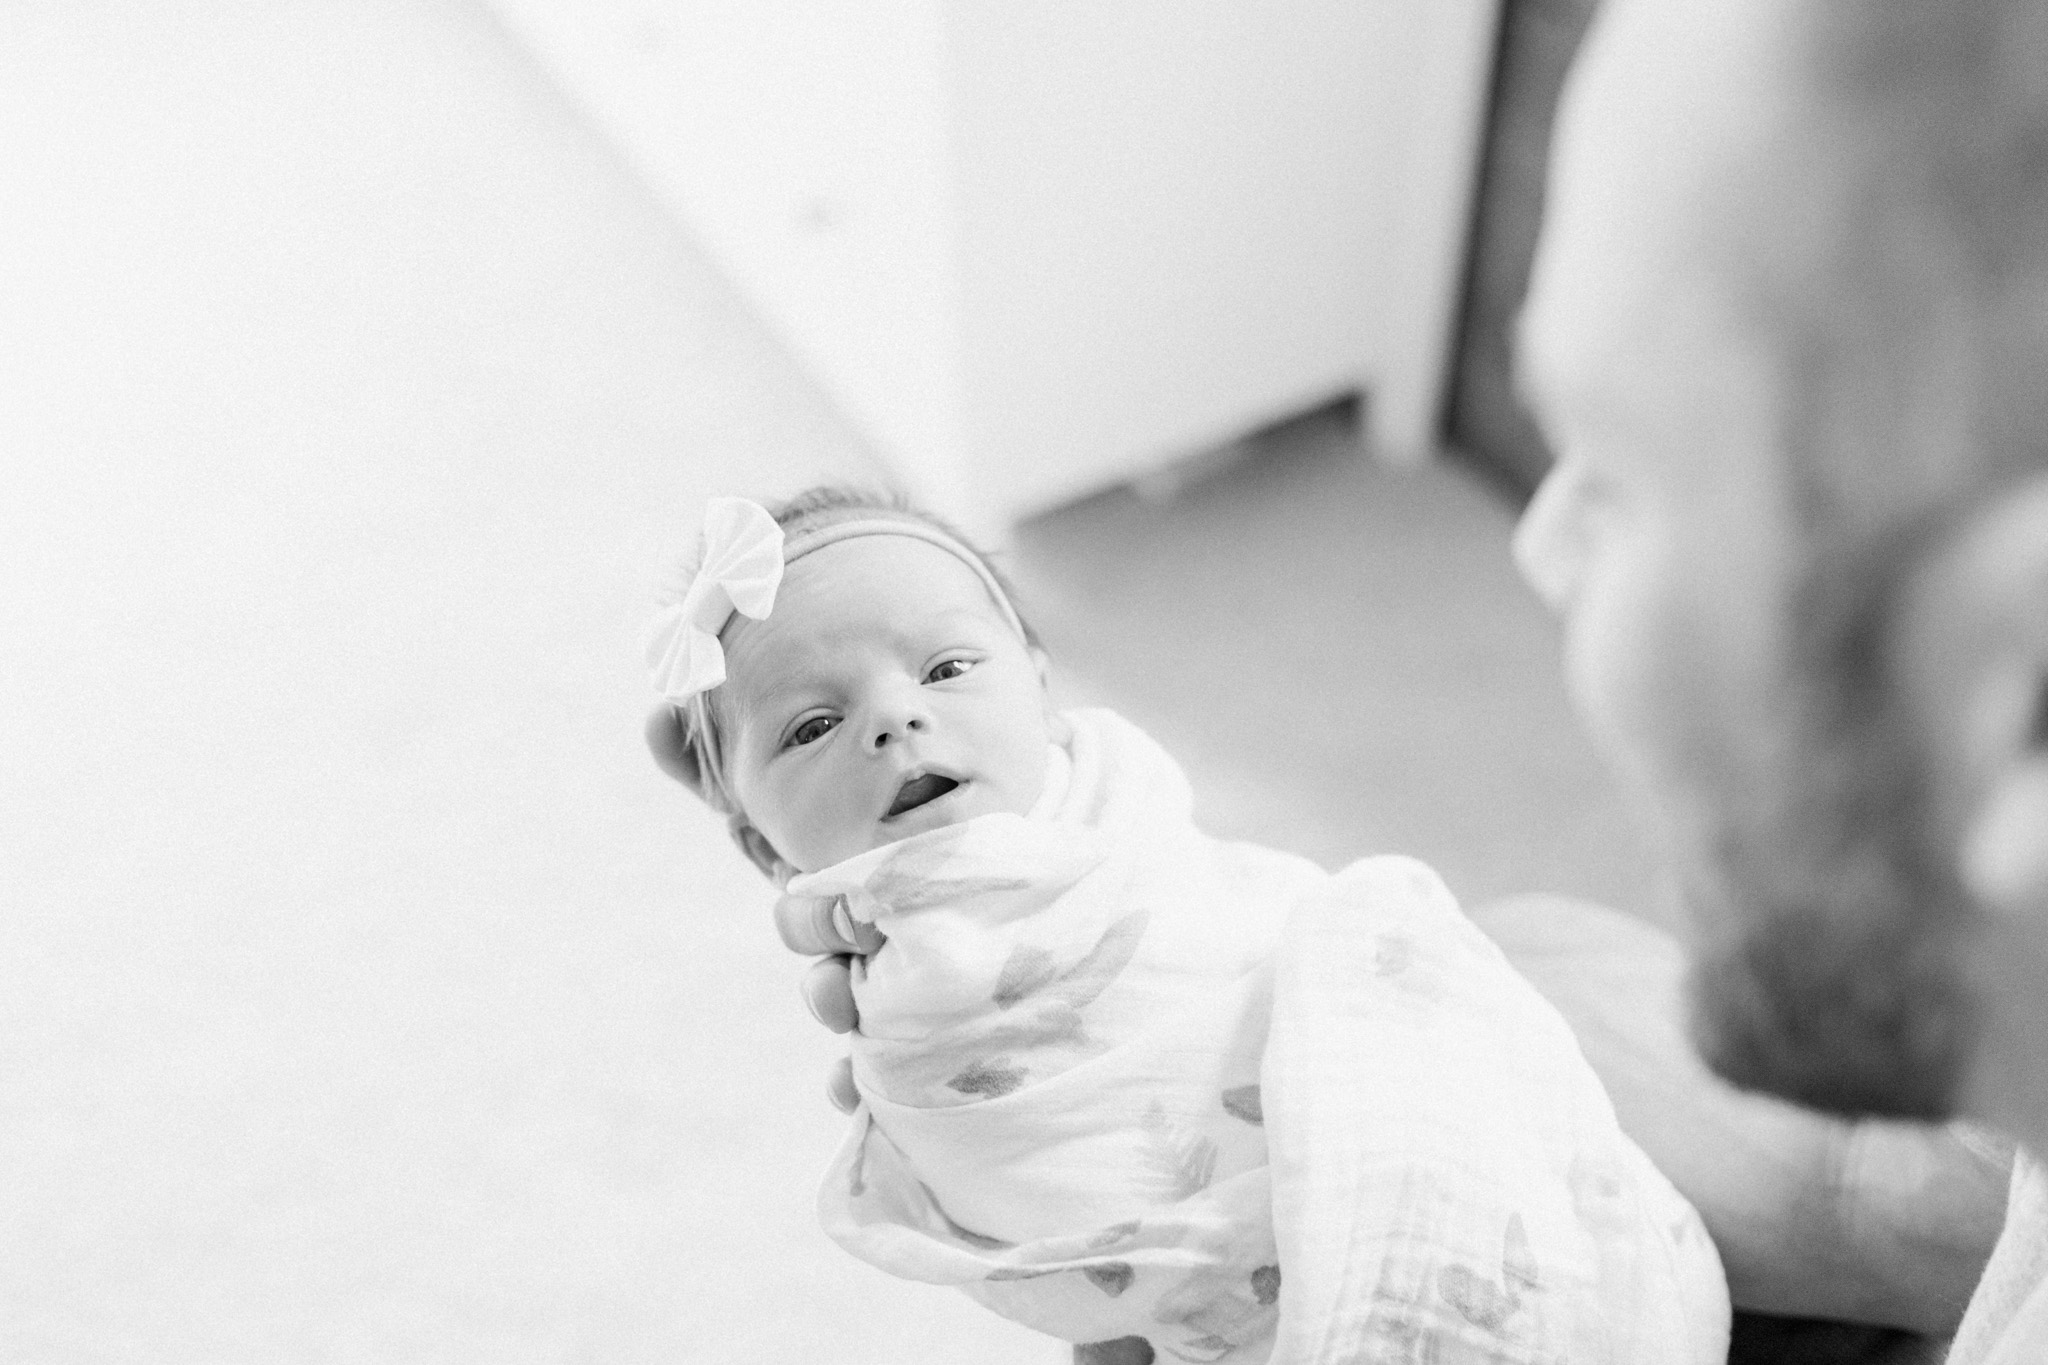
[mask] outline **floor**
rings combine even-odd
[[[0,1359],[169,1365],[595,1362],[1047,1362],[1061,1355],[943,1290],[892,1282],[841,1255],[815,1231],[811,1186],[842,1131],[820,1090],[836,1044],[804,1015],[759,882],[708,814],[657,775],[638,745],[646,692],[636,647],[649,581],[704,496],[872,474],[862,443],[480,8],[463,0],[368,0],[361,4],[216,2],[19,9],[0,48],[0,324],[0,713],[7,717],[0,775],[0,1227]],[[1336,860],[1383,847],[1431,857],[1466,897],[1544,885],[1640,903],[1641,867],[1555,692],[1549,629],[1506,570],[1504,509],[1444,468],[1394,475],[1313,423],[1159,501],[1110,494],[1027,527],[1015,553],[1073,696],[1121,705],[1184,754],[1214,826]]]
[[[1663,918],[1640,843],[1565,701],[1553,625],[1515,575],[1506,549],[1513,513],[1490,486],[1447,460],[1422,469],[1397,469],[1372,458],[1338,409],[1295,422],[1214,459],[1165,499],[1121,489],[1039,519],[1022,529],[1013,564],[1057,663],[1158,735],[1194,776],[1205,824],[1220,833],[1293,849],[1332,867],[1369,853],[1399,851],[1430,860],[1467,904],[1527,889],[1573,892]]]

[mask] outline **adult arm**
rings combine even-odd
[[[1526,896],[1479,907],[1472,917],[1566,1018],[1608,1091],[1622,1126],[1698,1210],[1721,1251],[1735,1304],[1751,1311],[1889,1325],[1937,1336],[1953,1332],[2003,1223],[2010,1149],[1963,1127],[1836,1119],[1727,1085],[1701,1064],[1686,1035],[1685,954],[1673,937],[1640,920],[1590,903],[1552,896]]]

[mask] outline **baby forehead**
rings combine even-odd
[[[786,569],[775,612],[780,615],[787,604],[791,615],[816,615],[877,623],[912,620],[940,613],[960,611],[1004,621],[1009,613],[995,597],[984,566],[976,568],[951,549],[908,535],[875,534],[858,536],[802,551]]]
[[[758,622],[735,616],[723,636],[731,669],[738,674],[759,663],[779,670],[816,652],[845,650],[866,643],[914,642],[928,631],[979,626],[1008,631],[1007,617],[976,570],[944,548],[909,537],[873,535],[833,543],[801,556],[787,567],[769,618]]]

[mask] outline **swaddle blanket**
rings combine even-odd
[[[1718,1260],[1695,1214],[1627,1139],[1564,1023],[1467,920],[1430,870],[1406,858],[1367,859],[1334,876],[1297,857],[1200,834],[1179,768],[1141,732],[1107,711],[1079,711],[1045,798],[1029,817],[993,814],[911,838],[790,881],[788,895],[839,898],[839,912],[878,924],[889,942],[854,973],[861,1020],[852,1059],[863,1102],[819,1192],[826,1231],[855,1255],[904,1278],[955,1285],[1007,1317],[1073,1342],[1144,1336],[1163,1359],[1246,1362],[1721,1362],[1730,1310]]]

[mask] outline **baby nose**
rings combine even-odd
[[[893,743],[901,743],[908,735],[929,730],[930,716],[914,691],[885,699],[875,706],[870,724],[869,745],[876,752],[882,751]]]

